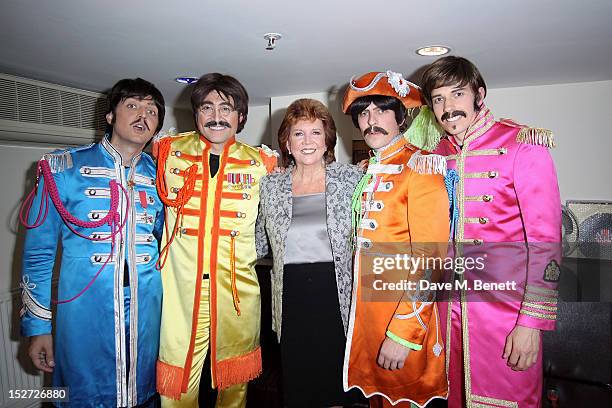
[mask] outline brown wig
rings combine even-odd
[[[434,89],[446,86],[452,86],[457,85],[461,87],[469,86],[477,97],[474,103],[475,111],[480,110],[480,102],[478,94],[478,88],[483,87],[485,97],[487,89],[485,82],[476,66],[465,58],[453,56],[447,56],[439,59],[434,62],[423,72],[421,84],[423,96],[430,108],[432,108],[431,94]]]

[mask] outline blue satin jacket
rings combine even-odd
[[[84,221],[98,220],[106,215],[110,207],[110,180],[114,179],[126,189],[127,195],[120,189],[119,213],[125,225],[112,253],[110,241],[91,241],[78,236],[69,229],[50,200],[48,214],[42,225],[27,231],[24,250],[22,278],[22,335],[31,336],[52,333],[52,318],[55,322],[54,343],[55,353],[54,386],[69,387],[69,406],[97,407],[134,406],[144,402],[155,394],[155,367],[158,351],[162,291],[160,274],[155,267],[158,256],[158,241],[163,223],[163,208],[156,191],[154,161],[145,153],[135,156],[131,163],[123,163],[119,153],[105,137],[100,143],[53,152],[44,156],[50,166],[62,203],[69,213]],[[41,176],[28,221],[33,223],[38,215],[44,180]],[[109,261],[89,289],[73,301],[52,307],[51,298],[63,300],[72,298],[84,289],[107,260]],[[61,241],[61,263],[56,293],[52,293],[52,278],[57,248]],[[92,229],[74,227],[79,233],[88,236],[109,236],[110,225]]]

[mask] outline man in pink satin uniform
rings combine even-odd
[[[477,68],[465,58],[450,56],[434,61],[422,75],[423,95],[445,133],[434,153],[446,156],[449,176],[455,176],[453,236],[457,255],[466,257],[471,254],[488,253],[484,270],[452,274],[455,281],[470,280],[470,288],[456,288],[449,297],[447,307],[439,306],[447,345],[447,370],[449,377],[449,407],[537,407],[541,405],[543,372],[542,366],[541,331],[555,329],[557,302],[556,282],[559,277],[561,226],[560,198],[555,167],[548,148],[555,146],[551,132],[545,129],[531,128],[506,120],[496,121],[484,104],[486,85]],[[473,283],[479,278],[487,281],[510,282],[511,291],[495,290],[475,293]]]

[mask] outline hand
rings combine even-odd
[[[380,367],[390,370],[400,369],[403,368],[406,359],[407,359],[410,349],[398,343],[387,337],[386,337],[381,346],[377,362]]]
[[[364,159],[357,163],[357,165],[361,170],[366,171],[368,167],[369,161],[370,160]]]
[[[279,173],[284,174],[287,170],[286,168],[277,166],[273,169],[272,173]]]
[[[53,350],[53,339],[51,334],[45,334],[31,337],[30,338],[28,353],[35,367],[45,372],[52,373],[54,365],[55,366]]]
[[[506,364],[516,371],[522,371],[527,369],[534,365],[537,359],[540,345],[540,330],[532,328],[516,325],[506,339],[503,358],[508,360]]]

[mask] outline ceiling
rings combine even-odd
[[[612,80],[612,0],[515,0],[511,1],[465,0],[394,1],[332,0],[291,1],[287,0],[163,1],[1,0],[0,23],[0,72],[12,74],[95,91],[104,91],[120,78],[139,76],[153,82],[162,90],[168,105],[188,106],[189,88],[172,81],[178,75],[197,75],[217,71],[236,76],[247,88],[253,104],[266,104],[270,97],[324,91],[344,86],[352,75],[388,69],[400,72],[418,82],[418,71],[435,58],[416,56],[415,49],[422,45],[441,44],[450,46],[453,54],[467,57],[477,64],[491,88],[603,80]],[[266,51],[263,35],[268,32],[279,32],[284,34],[274,51]]]

